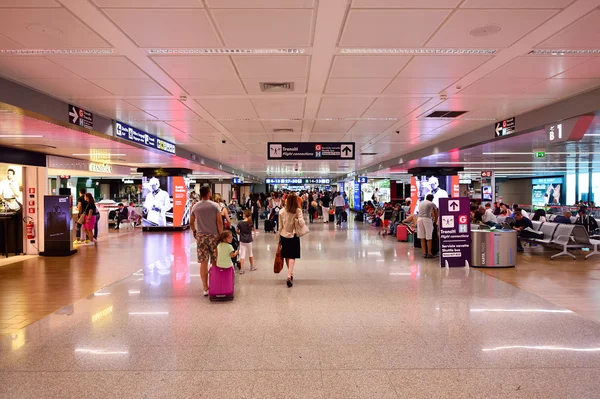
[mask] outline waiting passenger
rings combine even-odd
[[[485,211],[482,217],[483,222],[487,224],[490,223],[496,224],[497,222],[497,218],[491,208],[491,204],[490,203],[486,203],[485,207]]]
[[[575,222],[575,224],[584,226],[589,234],[594,234],[598,228],[598,225],[595,219],[587,214],[587,207],[581,207],[578,212],[579,216]]]
[[[533,218],[532,216],[532,221],[546,222],[547,221],[545,209],[537,209],[535,212]]]
[[[530,219],[524,216],[521,209],[517,208],[514,212],[514,217],[516,221],[515,225],[513,227],[514,230],[517,231],[517,249],[520,253],[524,251],[520,238],[531,238],[536,236],[526,231],[527,228],[533,229],[533,225]]]
[[[512,216],[514,217],[514,212],[515,214],[516,210],[520,210],[522,215],[527,218],[529,219],[529,215],[528,212],[527,212],[521,208],[520,208],[519,204],[515,203],[514,205],[513,203],[513,212]]]
[[[129,213],[128,208],[124,207],[123,203],[119,203],[118,205],[118,209],[116,217],[116,225],[115,229],[119,229],[120,227],[121,222],[125,220],[128,220],[129,216]]]
[[[566,211],[561,215],[557,216],[553,221],[554,223],[565,224],[571,224],[571,220],[572,214],[570,211]]]

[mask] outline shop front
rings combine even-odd
[[[38,198],[42,196],[45,191],[40,191],[38,184],[39,173],[44,174],[46,161],[44,154],[9,148],[0,147],[0,259],[18,255],[38,255],[37,227],[43,225]]]

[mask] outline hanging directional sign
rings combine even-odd
[[[76,125],[89,129],[93,129],[93,114],[88,111],[70,104],[68,106],[68,115],[70,123]]]
[[[172,143],[155,136],[147,133],[118,121],[115,124],[115,133],[117,137],[142,145],[172,154],[176,154],[176,146]],[[221,164],[218,168],[222,169]]]
[[[495,123],[495,137],[500,137],[508,135],[514,133],[516,129],[516,122],[514,117]]]
[[[545,126],[546,131],[549,142],[554,142],[577,141],[581,140],[587,132],[594,119],[594,115],[585,115],[565,120],[560,122]]]
[[[306,142],[299,142],[295,143],[289,142],[283,143],[268,143],[268,160],[355,160],[355,143],[328,143]]]

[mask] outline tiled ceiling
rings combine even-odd
[[[523,113],[600,86],[600,57],[589,55],[530,55],[532,49],[596,49],[600,40],[600,0],[140,0],[6,0],[0,2],[0,75],[113,119],[117,119],[176,142],[179,146],[258,176],[297,172],[266,160],[266,141],[356,141],[359,152],[376,152],[368,156],[358,156],[355,162],[301,162],[299,167],[305,175],[337,175],[379,163],[460,135],[498,119]],[[57,50],[62,49],[95,50],[112,49],[112,53],[26,55],[1,51],[17,49]],[[422,119],[433,110],[469,111],[456,121]],[[294,83],[291,91],[263,92],[260,83]],[[496,53],[432,53],[436,49],[492,50]],[[416,49],[422,52],[402,53],[401,49]],[[226,52],[204,51],[212,49],[230,49]]]

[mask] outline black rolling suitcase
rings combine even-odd
[[[329,214],[329,222],[334,222],[335,220],[335,214]]]
[[[265,232],[273,232],[275,223],[274,222],[274,221],[268,219],[264,221],[264,228]]]
[[[342,223],[347,223],[348,221],[348,215],[346,211],[344,211],[340,213],[340,218]]]
[[[439,244],[438,229],[437,224],[434,224],[433,232],[432,237],[432,255],[437,255],[439,251]]]

